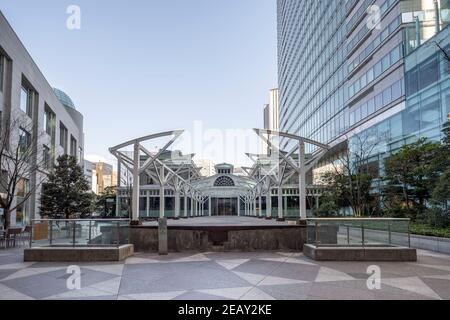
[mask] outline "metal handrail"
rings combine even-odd
[[[394,222],[407,223],[407,227],[404,233],[408,238],[408,247],[411,247],[411,238],[410,225],[411,219],[407,218],[376,218],[378,217],[370,218],[346,218],[341,217],[337,218],[306,218],[309,227],[314,227],[314,243],[316,247],[324,245],[333,245],[333,243],[325,244],[319,238],[319,229],[322,225],[327,226],[336,222],[336,226],[344,227],[344,238],[346,235],[346,246],[351,245],[350,236],[350,229],[358,229],[361,237],[359,244],[363,248],[370,245],[366,236],[366,231],[370,232],[373,230],[378,230],[372,228],[371,223],[382,222],[386,222],[386,230],[381,229],[379,230],[387,233],[386,245],[392,246],[393,244],[392,234],[397,232],[392,230]],[[344,245],[336,243],[337,246],[342,246]],[[350,223],[352,222],[357,222],[354,224]]]
[[[411,221],[411,219],[407,218],[379,218],[373,217],[375,218],[308,218],[305,220],[310,221]]]
[[[77,245],[77,231],[78,227],[84,226],[88,227],[88,232],[87,236],[88,244],[83,246],[89,247],[89,244],[92,240],[92,232],[93,224],[102,223],[108,224],[115,228],[116,232],[114,232],[112,242],[110,245],[120,246],[121,239],[120,234],[121,223],[130,223],[131,219],[127,219],[119,218],[115,219],[111,218],[105,219],[92,219],[86,218],[88,219],[31,219],[31,225],[30,248],[33,244],[33,234],[34,230],[33,226],[37,226],[41,223],[48,222],[48,237],[49,245],[52,246],[54,245],[54,224],[65,224],[69,233],[67,235],[67,241],[66,245],[75,247],[79,245]]]
[[[77,221],[84,222],[94,221],[97,222],[130,222],[131,220],[132,219],[124,218],[126,219],[121,218],[115,219],[92,219],[86,218],[88,219],[34,219],[30,221],[33,222],[49,222],[53,221],[68,222],[79,222]]]

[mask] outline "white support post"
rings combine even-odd
[[[176,190],[175,195],[175,218],[179,218],[180,216],[180,191],[178,190]]]
[[[212,215],[211,206],[211,197],[208,197],[208,214],[211,218]]]
[[[148,190],[146,193],[146,200],[147,198],[146,205],[146,216],[149,217],[150,215],[150,196]]]
[[[165,216],[165,193],[164,182],[163,180],[165,176],[165,171],[164,166],[161,166],[160,171],[160,180],[161,178],[160,184],[161,182],[160,189],[160,205],[159,216],[160,218],[164,218]]]
[[[269,187],[268,194],[266,196],[266,217],[267,219],[271,219],[272,217],[272,201],[271,197],[272,197],[271,193],[271,189]]]
[[[160,203],[159,214],[159,218],[164,218],[165,214],[165,190],[164,185],[161,185],[160,188]]]
[[[191,193],[190,202],[190,217],[193,217],[194,215],[194,199]]]
[[[188,215],[188,207],[187,209],[188,203],[188,198],[186,193],[186,189],[185,188],[184,197],[184,217],[187,217]]]
[[[299,191],[300,219],[302,220],[306,220],[307,216],[306,211],[306,183],[305,162],[306,162],[305,157],[305,145],[304,141],[300,141],[299,144],[299,167],[300,171],[299,176]]]
[[[237,216],[241,216],[240,207],[240,195],[237,199]]]
[[[253,201],[253,216],[255,216],[256,218],[257,214],[257,207],[256,196],[255,194]]]
[[[139,167],[140,163],[139,154],[139,143],[135,141],[134,147],[134,151],[133,162],[134,160],[133,172],[132,205],[132,221],[139,221],[139,199],[140,195],[139,176]]]
[[[258,198],[259,204],[259,208],[258,217],[261,217],[262,215],[262,195],[260,194]]]
[[[121,187],[121,176],[122,172],[121,165],[121,160],[118,160],[117,167],[117,186],[120,187]],[[120,216],[120,201],[119,192],[116,192],[116,216]]]
[[[279,220],[283,220],[283,202],[282,195],[283,197],[282,187],[280,184],[278,187],[278,218]]]

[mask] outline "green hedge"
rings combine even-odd
[[[412,223],[410,227],[411,233],[414,234],[428,236],[442,237],[446,238],[450,238],[450,227],[444,228],[435,228],[431,226],[423,224],[413,223]]]

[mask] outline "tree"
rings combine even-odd
[[[444,134],[441,146],[435,161],[435,170],[441,174],[435,185],[431,196],[432,196],[433,209],[436,215],[440,217],[441,225],[448,225],[450,222],[450,210],[449,206],[450,198],[450,121],[447,121],[444,125],[442,130]]]
[[[43,169],[44,163],[43,157],[40,157],[38,146],[39,135],[33,129],[32,121],[20,114],[10,115],[3,119],[0,137],[0,207],[4,210],[3,221],[4,228],[9,228],[11,221],[11,214],[21,206],[25,205],[32,195],[42,182],[43,176],[36,173]],[[17,197],[20,185],[24,185],[28,182],[28,188],[21,188],[21,196]]]
[[[385,189],[385,194],[388,199],[400,198],[406,214],[415,219],[418,213],[424,212],[427,202],[431,197],[431,193],[435,182],[439,177],[439,173],[436,169],[436,158],[438,158],[440,148],[439,144],[431,142],[423,138],[414,143],[403,146],[399,151],[385,160],[385,172],[384,181],[386,182]]]
[[[78,165],[75,157],[64,155],[57,158],[57,163],[48,177],[47,182],[43,184],[41,199],[41,215],[58,219],[82,218],[87,216],[91,213],[93,201],[93,195],[90,191],[89,185],[84,176],[82,168]]]
[[[318,217],[330,217],[339,216],[341,206],[339,206],[339,201],[340,203],[338,196],[333,191],[329,190],[328,191],[324,191],[320,199],[320,203],[319,208],[315,210],[315,215]]]
[[[105,215],[109,215],[108,210],[108,199],[112,199],[116,198],[116,187],[113,187],[109,186],[104,189],[104,191],[97,196],[96,205],[96,209],[101,212]],[[110,210],[110,211],[114,212],[114,209]]]
[[[370,132],[366,132],[352,137],[351,144],[347,145],[340,152],[338,157],[332,164],[333,169],[322,176],[323,181],[334,195],[331,199],[329,196],[327,205],[329,208],[340,207],[351,207],[354,215],[358,217],[361,216],[370,216],[374,214],[378,211],[378,205],[377,200],[372,193],[372,186],[373,178],[377,176],[377,163],[370,161],[370,157],[379,142],[372,136]],[[335,203],[332,205],[329,200],[334,198]]]
[[[450,168],[448,168],[442,175],[437,182],[432,194],[432,200],[441,206],[446,214],[450,213],[449,212],[450,190]]]

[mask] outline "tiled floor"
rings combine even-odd
[[[138,254],[122,263],[90,263],[80,264],[81,272],[81,290],[68,290],[66,283],[69,276],[67,272],[68,263],[23,263],[22,250],[0,250],[0,300],[13,299],[180,299],[188,300],[229,299],[251,299],[260,300],[283,299],[450,299],[450,256],[420,250],[418,263],[377,263],[381,270],[381,290],[371,290],[367,288],[367,268],[373,263],[353,262],[314,262],[298,253],[276,252],[242,253],[178,253],[163,257],[153,254]]]

